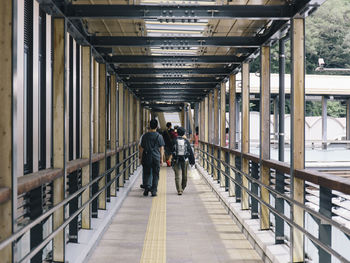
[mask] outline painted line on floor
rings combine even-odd
[[[144,243],[142,254],[141,258],[140,263],[166,263],[166,186],[167,172],[166,167],[161,167],[160,171],[160,175],[158,187],[158,196],[153,198],[152,204],[147,227]]]

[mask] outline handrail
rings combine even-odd
[[[83,186],[78,190],[60,202],[31,222],[13,234],[9,237],[0,242],[0,250],[1,250],[20,237],[29,230],[36,225],[46,218],[51,215],[60,208],[65,205],[74,198],[76,197],[88,188],[100,180],[105,176],[122,165],[124,163],[139,153],[136,151],[127,157],[121,162],[117,164],[109,169],[103,172],[102,174],[95,178],[87,184]],[[92,202],[99,194],[111,184],[119,178],[122,173],[131,167],[134,163],[138,161],[136,158],[122,170],[105,186],[101,189],[90,199],[88,203]],[[49,235],[50,239],[50,240],[59,232],[58,228],[54,232]],[[32,250],[25,258],[26,260],[32,258],[28,255],[34,255]],[[45,178],[45,172],[42,173],[44,174],[43,178]],[[60,171],[63,169],[54,169]],[[22,177],[28,177],[27,175]],[[87,203],[83,204],[87,206]],[[54,172],[57,174],[57,171]]]
[[[9,200],[10,200],[10,195],[11,197],[10,190],[10,189],[6,187],[1,187],[0,190],[0,204],[1,204]]]
[[[317,218],[323,222],[323,224],[328,224],[337,228],[345,234],[350,235],[350,229],[344,225],[309,207],[303,203],[297,201],[285,194],[279,192],[269,185],[266,185],[256,178],[249,174],[245,173],[223,160],[204,150],[199,147],[199,151],[202,152],[199,156],[204,162],[208,162],[208,157],[209,157],[217,161],[217,165],[211,164],[212,169],[215,169],[235,184],[248,193],[251,197],[255,199],[260,203],[266,206],[272,214],[279,217],[284,220],[287,224],[300,231],[318,246],[328,253],[334,256],[343,262],[349,262],[348,260],[330,246],[320,240],[306,229],[295,222],[290,218],[280,212],[268,202],[262,199],[257,192],[253,192],[249,187],[244,185],[230,174],[220,168],[220,164],[247,178],[250,182],[258,185],[262,188],[266,188],[269,192],[271,194],[288,202],[291,206],[295,205],[300,207],[306,212]],[[323,185],[327,184],[333,186],[334,178],[335,176],[326,175],[321,173],[305,170],[294,170],[293,173],[302,179],[319,185]],[[288,165],[278,161],[258,159],[256,163],[263,163],[279,171],[284,170],[289,174],[291,170]],[[333,187],[327,187],[344,193],[350,192],[350,180],[340,178],[343,180],[337,180],[338,184]],[[227,151],[226,148],[221,147],[222,151]],[[306,180],[305,176],[310,176]],[[240,156],[244,157],[244,153]]]
[[[339,191],[350,195],[350,180],[345,178],[340,177],[330,174],[322,173],[307,169],[298,170],[296,169],[292,172],[297,178],[305,180],[330,189]],[[262,159],[256,155],[248,153],[241,153],[240,151],[240,156],[253,161],[253,162],[260,163],[260,162],[268,167],[287,174],[291,174],[291,169],[289,165],[280,161],[274,160],[270,160]],[[202,141],[199,142],[218,148],[220,148],[225,151],[229,151],[238,156],[237,150],[229,149],[215,145]]]
[[[36,188],[46,183],[49,183],[54,180],[62,176],[63,176],[63,169],[57,168],[50,168],[48,169],[40,170],[40,171],[23,176],[18,178],[18,195],[20,195]],[[123,150],[131,147],[138,143],[136,141],[121,147],[118,147],[114,150],[110,150],[105,153],[93,153],[91,159],[92,163],[94,163],[103,160],[106,156],[109,157],[114,155]],[[76,159],[68,162],[66,167],[67,173],[71,173],[88,165],[89,165],[89,159],[85,158],[80,159]],[[7,198],[5,193],[1,194],[0,191],[0,203],[4,202],[10,198],[10,194]]]

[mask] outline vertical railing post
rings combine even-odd
[[[259,207],[257,198],[251,197],[251,217],[252,219],[256,219],[259,218]],[[254,162],[251,162],[251,176],[256,179],[259,179],[259,164]],[[251,186],[251,190],[254,194],[258,195],[259,193],[259,187],[257,183],[252,183]]]
[[[261,68],[260,79],[261,77],[260,86],[260,159],[262,160],[266,159],[266,160],[270,159],[270,46],[261,46]],[[266,230],[270,228],[269,211],[268,207],[261,203],[260,216],[260,226],[261,230]],[[270,168],[262,164],[260,167],[260,179],[263,184],[268,186],[270,183]],[[269,191],[265,187],[261,187],[261,199],[267,203],[269,203],[270,197]]]
[[[322,149],[327,149],[327,102],[328,100],[326,96],[322,96],[321,103],[322,101]]]
[[[92,140],[91,142],[92,128],[91,124],[92,116],[92,83],[91,79],[92,67],[92,58],[91,47],[87,46],[83,46],[81,49],[81,66],[82,64],[81,73],[81,98],[82,120],[82,158],[89,159],[89,165],[82,168],[82,185],[84,186],[90,182],[91,178],[91,160]],[[82,229],[91,229],[91,204],[82,211]],[[82,194],[82,203],[87,202],[91,196],[89,187]]]
[[[291,98],[291,173],[291,184],[292,197],[297,201],[304,204],[304,197],[305,193],[304,188],[304,180],[294,177],[294,169],[304,169],[305,165],[305,23],[304,18],[295,18],[291,20],[292,29],[291,30],[292,41],[291,48],[292,57]],[[292,262],[304,262],[304,235],[300,231],[293,227],[292,236]],[[304,228],[304,210],[300,207],[293,205],[291,208],[291,217],[295,223]]]
[[[54,18],[53,23],[53,64],[53,115],[53,164],[54,168],[62,168],[64,172],[62,177],[55,179],[53,183],[53,205],[55,205],[62,201],[65,197],[66,185],[66,138],[65,134],[66,124],[66,115],[65,66],[65,59],[66,55],[65,51],[66,39],[66,23],[64,18]],[[53,261],[58,262],[65,262],[65,237],[64,230],[62,230],[53,238]],[[53,228],[56,229],[63,224],[65,217],[64,208],[60,207],[53,215]]]
[[[241,153],[249,153],[250,142],[249,133],[250,135],[249,118],[250,120],[249,113],[249,74],[249,63],[246,62],[242,64],[242,128]],[[246,190],[242,189],[242,199],[241,201],[243,210],[249,209],[249,198],[248,194]],[[243,157],[241,161],[241,168],[243,173],[248,174],[249,172],[249,161]],[[247,178],[243,175],[242,181],[242,185],[247,188],[249,187],[249,183]]]
[[[331,189],[320,186],[320,190],[319,203],[320,204],[319,211],[320,213],[330,219],[332,218],[332,191]],[[322,220],[318,220],[319,222],[319,239],[322,243],[331,247],[332,241],[332,227],[331,225],[321,221]],[[331,262],[332,258],[330,254],[321,248],[318,248],[319,252],[319,261],[320,263],[324,263]]]
[[[346,140],[350,141],[350,99],[349,97],[346,101]],[[347,148],[350,148],[350,143],[347,143]]]

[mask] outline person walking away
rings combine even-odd
[[[191,146],[189,142],[185,137],[185,129],[180,126],[177,130],[178,136],[174,142],[173,153],[173,167],[175,174],[175,182],[178,195],[182,195],[183,192],[186,187],[187,183],[187,176],[188,164],[193,165],[195,164],[195,160],[193,152]],[[180,168],[181,170],[181,175],[182,175],[180,180]]]
[[[140,154],[142,157],[141,162],[143,166],[145,177],[145,186],[144,184],[145,189],[143,195],[148,197],[148,193],[151,192],[152,196],[157,196],[157,190],[159,178],[160,165],[164,164],[163,163],[164,153],[164,146],[165,144],[163,138],[157,131],[158,121],[153,118],[150,122],[150,131],[145,134],[142,138],[140,149]],[[149,184],[149,178],[151,175],[152,170],[152,185]]]
[[[140,188],[144,189],[145,187],[145,185],[152,185],[152,171],[150,171],[150,176],[148,176],[147,180],[149,181],[147,182],[146,183],[146,178],[145,176],[144,169],[143,167],[142,180],[142,185],[141,183]],[[143,136],[145,133],[141,135],[139,142],[139,152],[141,152],[141,149],[140,151]],[[142,156],[143,155],[139,154],[140,163],[142,164]],[[149,127],[147,127],[147,130],[149,130]]]
[[[172,150],[173,145],[173,141],[171,138],[172,126],[171,122],[167,122],[166,125],[167,129],[163,131],[162,135],[165,143],[165,160],[167,164],[168,168],[169,167],[171,166]]]

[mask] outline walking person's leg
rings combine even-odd
[[[151,184],[149,184],[150,180],[149,178],[151,177],[151,166],[145,165],[143,165],[143,185],[145,190],[144,191],[144,196],[148,196],[148,192],[149,192],[151,188]]]
[[[182,189],[180,181],[180,162],[177,160],[174,165],[173,168],[175,175],[175,181],[176,189],[178,193],[178,194],[182,193]]]
[[[183,192],[186,187],[187,185],[187,175],[188,165],[188,161],[183,161],[181,162],[182,176],[182,190]]]
[[[159,178],[160,166],[160,161],[155,159],[153,159],[152,162],[152,172],[153,178],[151,190],[152,196],[156,196],[157,194],[157,190]]]

